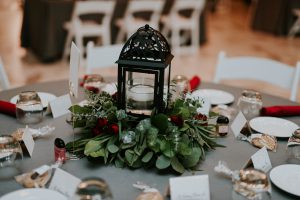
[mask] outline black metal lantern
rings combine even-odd
[[[118,103],[119,109],[124,109],[129,113],[141,115],[150,115],[152,109],[154,108],[159,112],[163,112],[168,104],[170,83],[171,61],[173,59],[168,42],[162,34],[148,25],[145,26],[138,29],[137,32],[132,35],[125,44],[119,56],[118,65]]]

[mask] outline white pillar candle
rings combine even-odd
[[[136,101],[144,102],[149,101],[153,101],[154,97],[154,88],[150,86],[146,85],[137,85],[135,86],[134,86],[128,90],[128,97],[133,100]]]

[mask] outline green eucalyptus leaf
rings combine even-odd
[[[183,119],[188,119],[190,116],[190,111],[188,107],[183,107],[180,109],[180,113],[179,113]]]
[[[154,127],[151,127],[148,131],[147,136],[146,134],[147,142],[148,146],[153,146],[155,145],[158,133],[158,129]]]
[[[202,152],[200,148],[198,147],[193,147],[192,149],[192,153],[190,155],[182,157],[183,158],[180,158],[181,163],[182,163],[185,168],[189,168],[193,167],[197,165],[201,158]]]
[[[174,170],[182,174],[183,172],[184,174],[185,168],[183,166],[176,157],[173,157],[171,160],[171,165]]]
[[[166,140],[162,140],[162,142],[160,144],[160,148],[163,154],[166,156],[171,158],[171,157],[175,156],[175,152],[173,146],[172,148],[171,142]]]
[[[191,155],[192,151],[192,149],[187,143],[181,142],[178,144],[178,153],[184,156]]]
[[[154,154],[151,150],[150,152],[149,152],[142,158],[142,162],[144,163],[148,163],[150,161]]]
[[[130,150],[126,150],[125,153],[125,158],[128,163],[132,163],[133,161],[134,155],[134,151]]]
[[[69,110],[70,111],[73,113],[78,114],[87,114],[91,113],[92,109],[91,109],[87,107],[82,107],[78,105],[74,105],[70,107]]]
[[[84,153],[87,157],[88,156],[93,152],[98,151],[100,148],[101,150],[102,145],[101,147],[101,142],[99,141],[91,140],[86,144],[85,148]]]
[[[116,159],[115,162],[115,166],[118,168],[123,168],[124,166],[124,162],[122,160],[118,159]]]
[[[108,145],[107,148],[109,152],[114,154],[115,153],[119,151],[119,147],[115,146],[117,145],[112,144],[110,145]]]
[[[171,162],[170,158],[167,157],[163,155],[161,155],[161,157],[160,155],[156,161],[156,167],[159,169],[165,169],[170,166]]]
[[[103,149],[99,149],[101,150],[95,151],[90,153],[89,156],[96,158],[97,157],[104,157],[105,159],[105,150]]]

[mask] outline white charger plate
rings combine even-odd
[[[12,192],[5,195],[0,198],[0,200],[14,200],[18,199],[27,200],[42,200],[40,199],[47,200],[67,200],[67,197],[53,190],[48,189],[36,188],[32,188],[30,189],[23,189]]]
[[[49,102],[55,99],[56,98],[57,98],[54,94],[43,92],[38,92],[38,96],[39,96],[42,102],[43,108],[47,108]],[[16,104],[19,97],[19,95],[17,95],[13,97],[10,100],[10,102]]]
[[[279,188],[291,194],[298,196],[300,196],[300,192],[299,188],[300,182],[300,165],[290,164],[284,164],[286,165],[281,165],[276,167],[271,170],[270,174],[270,178],[273,183],[274,184]]]
[[[210,89],[197,89],[199,90],[195,90],[192,94],[193,97],[197,97],[206,98],[210,99],[210,103],[213,105],[228,104],[234,102],[234,97],[232,94],[222,90]]]
[[[298,125],[288,120],[280,118],[274,117],[258,117],[251,119],[249,122],[250,127],[254,130],[258,132],[263,133],[277,137],[288,137],[292,136],[293,132],[299,127]]]

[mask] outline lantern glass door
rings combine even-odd
[[[154,85],[155,87],[155,77],[153,74],[149,74],[145,75],[146,74],[136,75],[140,73],[132,73],[132,74],[128,76],[128,79],[126,85],[126,111],[131,113],[133,114],[146,115],[150,115],[155,105],[154,98],[155,90]]]

